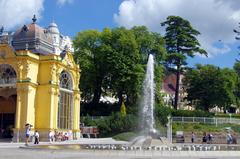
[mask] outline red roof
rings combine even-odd
[[[175,92],[176,88],[175,90],[176,84],[176,75],[174,74],[172,74],[164,78],[162,87],[163,91],[169,94],[175,94]]]

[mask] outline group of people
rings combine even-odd
[[[206,143],[210,144],[213,143],[213,135],[210,133],[206,134],[208,133],[204,132],[203,135],[202,139],[202,143]]]
[[[213,135],[210,133],[207,134],[205,131],[203,134],[202,141],[202,143],[209,143],[209,144],[213,142]],[[192,132],[191,138],[191,142],[194,143],[196,142],[196,136],[194,132]]]
[[[64,132],[66,133],[54,131],[50,131],[49,134],[49,140],[50,142],[57,141],[64,141],[69,140],[70,136],[71,136],[70,132]]]
[[[214,142],[213,141],[214,137],[213,134],[204,132],[203,135],[202,139],[202,143],[206,143],[210,144]],[[236,137],[233,136],[230,132],[229,130],[226,135],[226,140],[227,144],[237,144],[237,140]],[[196,136],[194,132],[192,132],[191,138],[191,142],[193,143],[196,142]]]
[[[51,143],[55,141],[62,141],[69,140],[69,139],[72,134],[69,132],[64,132],[66,133],[54,131],[49,131],[48,138],[49,138],[49,142]],[[25,143],[26,147],[29,143],[30,138],[33,137],[34,139],[34,144],[39,144],[39,140],[40,136],[39,132],[36,130],[34,131],[34,135],[31,130],[32,126],[32,125],[27,123],[25,126],[25,136],[26,138]]]

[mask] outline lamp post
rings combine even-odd
[[[168,129],[167,133],[167,137],[171,144],[172,142],[172,119],[170,115],[166,118],[168,119],[167,128]]]

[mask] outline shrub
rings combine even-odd
[[[161,124],[166,125],[168,121],[168,116],[171,115],[172,109],[168,107],[162,106],[157,105],[155,108],[155,119],[159,121]]]
[[[133,131],[137,129],[137,117],[134,115],[129,114],[125,116],[124,117],[119,114],[121,113],[112,113],[111,116],[106,117],[92,120],[90,117],[88,117],[82,118],[82,120],[85,124],[87,126],[96,126],[98,127],[100,132],[99,136],[102,137],[106,137],[121,133],[126,132]]]
[[[218,117],[222,117],[229,118],[230,116],[229,114],[225,114],[221,113],[222,114],[217,114],[214,116]],[[240,114],[231,114],[232,119],[233,118],[240,118]]]
[[[126,107],[123,101],[120,108],[120,113],[122,117],[125,117],[126,115]]]
[[[214,115],[214,113],[207,112],[199,110],[172,110],[172,116],[177,116],[192,117],[213,117]]]

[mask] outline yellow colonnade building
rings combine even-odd
[[[79,127],[80,117],[80,93],[79,88],[80,70],[73,60],[73,51],[70,38],[61,35],[55,23],[51,23],[47,29],[44,29],[37,25],[35,15],[32,23],[28,25],[24,25],[15,32],[5,32],[2,27],[0,31],[0,130],[0,137],[13,137],[13,141],[23,141],[25,137],[25,124],[28,123],[33,125],[32,130],[36,130],[39,132],[41,141],[49,139],[48,138],[49,131],[68,132],[74,140],[80,137],[80,131]]]

